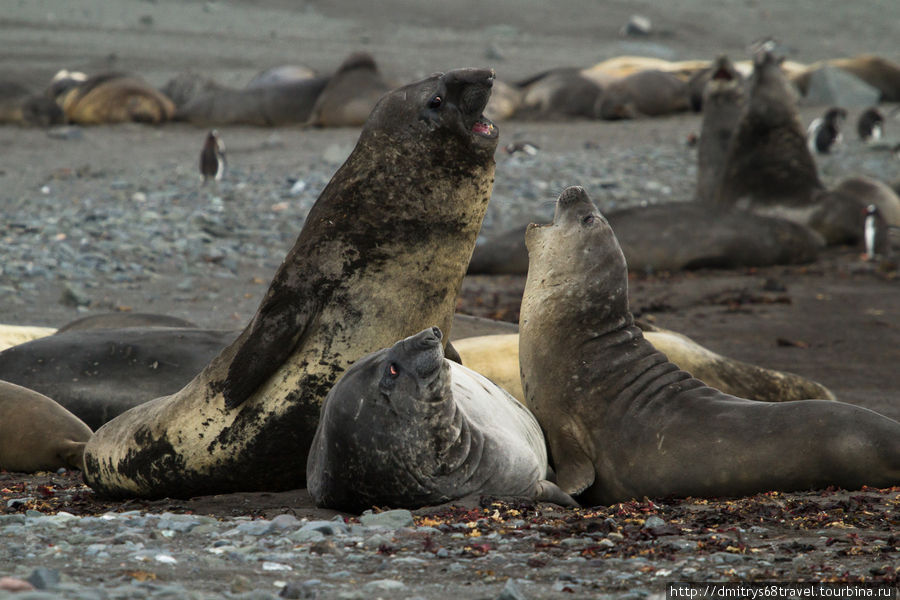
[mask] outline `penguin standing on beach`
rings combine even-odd
[[[857,131],[861,140],[866,143],[876,142],[882,139],[884,132],[884,117],[876,107],[871,107],[863,112],[859,117],[857,124]]]
[[[864,230],[865,258],[868,261],[874,261],[878,256],[886,257],[889,251],[889,234],[888,227],[878,208],[875,204],[869,204],[865,210]]]
[[[226,165],[225,148],[216,130],[211,130],[206,137],[200,157],[200,171],[203,178],[204,185],[211,179],[215,181],[220,181],[225,173]]]
[[[834,107],[827,110],[823,117],[815,119],[809,126],[807,130],[807,135],[808,147],[812,153],[825,154],[829,153],[839,145],[842,140],[841,130],[843,123],[847,116],[846,110]]]

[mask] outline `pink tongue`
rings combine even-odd
[[[490,126],[486,123],[478,121],[474,124],[472,128],[473,132],[481,134],[489,134],[491,130]]]

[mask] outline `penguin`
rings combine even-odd
[[[809,148],[812,153],[827,154],[831,152],[842,140],[841,129],[843,122],[846,118],[847,114],[846,110],[839,108],[831,108],[826,111],[823,117],[815,119],[809,126],[807,130],[807,139]]]
[[[220,181],[224,174],[227,164],[226,160],[224,143],[220,139],[216,130],[211,130],[208,134],[201,152],[199,165],[204,184],[210,180]]]
[[[857,130],[860,138],[863,142],[870,143],[879,141],[883,137],[884,131],[884,117],[877,108],[871,107],[863,112],[859,117],[857,124]]]
[[[886,223],[878,208],[875,204],[869,204],[864,210],[865,214],[864,229],[865,259],[868,261],[875,261],[877,257],[886,257],[889,252],[889,231]]]

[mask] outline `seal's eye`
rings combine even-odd
[[[593,215],[587,215],[582,218],[582,223],[585,225],[591,225],[593,224],[595,219]]]
[[[440,107],[442,103],[442,99],[441,96],[437,95],[430,100],[428,104],[429,108],[435,109]]]
[[[390,377],[395,378],[399,375],[399,370],[396,364],[392,363],[391,362],[388,369],[388,373]]]

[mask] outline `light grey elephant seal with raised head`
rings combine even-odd
[[[131,409],[98,429],[85,451],[86,482],[106,496],[180,497],[237,491],[292,489],[305,486],[306,457],[317,426],[322,401],[343,372],[357,359],[434,324],[449,332],[457,296],[491,195],[498,130],[482,113],[491,93],[493,70],[460,69],[409,84],[385,95],[374,108],[351,155],[328,184],[309,213],[297,241],[280,266],[254,317],[242,333],[181,390]]]
[[[473,494],[523,496],[575,506],[574,501],[547,479],[549,466],[544,438],[535,417],[514,398],[480,374],[444,358],[441,329],[432,327],[361,359],[348,370],[328,394],[307,463],[308,490],[317,505],[356,513],[376,505],[415,508],[449,501]]]
[[[789,491],[836,485],[853,490],[863,485],[886,486],[900,484],[900,423],[867,409],[836,401],[804,400],[779,403],[758,402],[724,394],[681,371],[643,337],[628,308],[627,264],[613,232],[581,187],[570,187],[560,195],[552,225],[532,226],[526,231],[530,262],[520,319],[520,363],[526,400],[545,432],[560,488],[584,504],[608,504],[633,498],[676,496],[734,496],[773,490]]]

